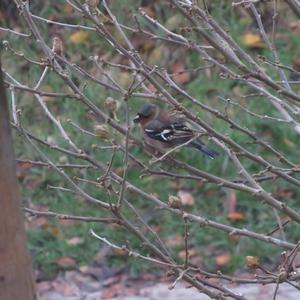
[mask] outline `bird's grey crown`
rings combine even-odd
[[[146,103],[145,104],[144,103],[140,109],[139,108],[138,115],[142,117],[147,117],[151,116],[155,113],[157,108],[154,104]]]

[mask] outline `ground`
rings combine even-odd
[[[121,274],[110,277],[102,281],[92,277],[87,268],[80,271],[70,271],[60,274],[52,281],[44,281],[37,284],[37,288],[39,295],[39,300],[104,300],[108,299],[115,300],[180,300],[184,299],[195,300],[204,300],[211,299],[207,296],[200,293],[194,288],[189,288],[185,283],[178,283],[173,290],[169,288],[173,282],[165,280],[161,278],[157,281],[154,281],[154,275],[145,275],[140,279],[129,279],[126,275]],[[242,294],[247,300],[266,300],[273,299],[276,284],[264,285],[236,285],[230,284],[229,287],[238,294]],[[293,287],[287,284],[281,284],[275,300],[295,300],[299,299],[299,291]],[[92,270],[96,274],[98,270]]]

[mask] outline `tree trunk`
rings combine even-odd
[[[18,190],[18,185],[16,177],[15,161],[14,156],[9,122],[8,105],[6,100],[2,74],[0,70],[0,300],[31,300],[36,299],[34,284],[33,273],[30,256],[27,251],[26,240],[23,218]]]

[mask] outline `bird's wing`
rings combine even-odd
[[[153,139],[168,143],[181,144],[186,142],[192,138],[193,138],[194,134],[194,132],[183,123],[179,122],[175,122],[168,124],[162,122],[158,120],[154,120],[145,126],[144,131],[147,136]]]

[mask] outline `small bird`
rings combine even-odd
[[[187,146],[195,148],[199,150],[212,159],[219,154],[218,153],[210,149],[196,137],[197,133],[187,126],[183,120],[175,116],[169,114],[169,112],[165,110],[161,110],[157,105],[146,103],[142,105],[133,121],[140,124],[146,143],[155,148],[161,150],[178,146],[191,141]]]

